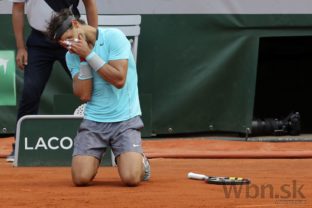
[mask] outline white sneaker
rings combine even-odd
[[[13,142],[12,147],[12,153],[11,151],[10,155],[7,156],[6,161],[9,162],[14,162],[15,158],[15,145]]]
[[[10,155],[6,157],[6,161],[8,162],[12,162],[12,164],[15,160],[15,156],[14,155]]]
[[[151,176],[151,172],[150,165],[149,161],[145,155],[143,153],[143,159],[142,163],[143,162],[145,174],[144,173],[143,181],[147,181],[149,180]]]

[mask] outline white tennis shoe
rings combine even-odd
[[[143,161],[142,161],[144,166],[144,170],[145,174],[144,173],[143,181],[148,181],[150,179],[151,175],[151,170],[149,161],[145,155],[143,153]]]

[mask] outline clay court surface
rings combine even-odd
[[[143,146],[147,155],[150,159],[152,170],[152,177],[149,182],[145,182],[136,188],[125,187],[121,184],[116,167],[101,167],[93,183],[87,187],[74,187],[71,182],[70,167],[14,167],[5,161],[5,157],[11,149],[12,138],[0,138],[0,207],[60,207],[65,208],[76,207],[95,207],[168,208],[235,207],[312,207],[312,159],[311,154],[312,142],[257,142],[227,141],[208,138],[144,140]],[[191,171],[206,174],[224,176],[239,176],[248,178],[253,182],[248,186],[236,186],[236,195],[233,187],[207,184],[202,181],[190,180],[185,176]],[[264,154],[264,158],[260,159],[260,154]]]

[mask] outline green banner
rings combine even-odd
[[[0,53],[0,106],[14,106],[16,105],[16,101],[15,74],[15,60],[14,51],[9,51],[1,50]]]
[[[16,148],[14,166],[70,166],[71,164],[74,140],[83,117],[70,115],[29,115],[21,118],[17,124],[16,137]],[[112,166],[112,160],[111,149],[108,148],[105,156],[101,162],[101,166]]]

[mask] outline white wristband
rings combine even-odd
[[[93,78],[92,71],[88,63],[86,62],[81,62],[80,65],[79,69],[80,67],[80,69],[78,77],[79,80],[84,80]]]
[[[97,72],[105,63],[105,61],[99,56],[94,52],[91,52],[86,58],[86,59],[89,64],[93,69],[94,70]]]

